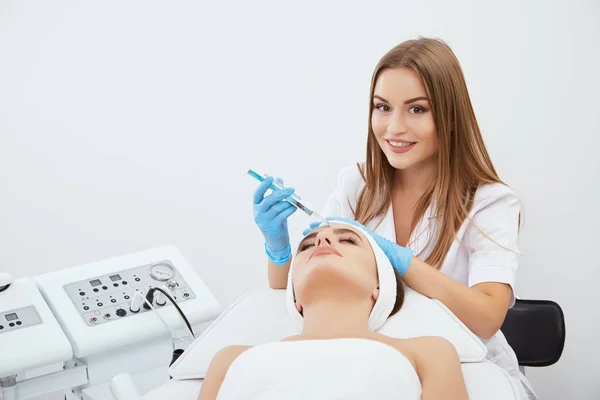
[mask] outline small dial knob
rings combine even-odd
[[[171,289],[175,288],[175,287],[179,286],[178,282],[176,280],[172,279],[167,282],[167,286]]]
[[[130,311],[134,313],[136,313],[140,311],[141,296],[134,296],[130,304]]]
[[[159,306],[163,306],[166,304],[166,300],[165,296],[161,293],[159,292],[155,298],[156,304]]]

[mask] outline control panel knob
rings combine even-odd
[[[142,300],[142,296],[138,295],[134,295],[132,300],[130,304],[130,311],[134,313],[136,313],[140,311],[140,305]]]
[[[162,292],[158,292],[157,296],[155,298],[156,304],[159,306],[164,306],[166,303],[166,299]]]
[[[179,285],[177,281],[173,279],[172,279],[167,282],[167,285],[169,289],[173,289]]]
[[[122,309],[118,309],[116,312],[116,315],[120,317],[124,317],[127,313],[126,310]]]

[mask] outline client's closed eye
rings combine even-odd
[[[298,252],[301,252],[305,250],[310,247],[314,246],[314,241],[312,242],[305,242],[300,245]]]
[[[357,241],[355,238],[348,236],[344,237],[339,237],[337,242],[344,243],[353,245],[357,245]],[[312,241],[306,241],[302,243],[299,247],[298,252],[301,252],[315,245],[315,240],[310,240]]]
[[[357,243],[356,239],[355,239],[351,237],[340,237],[339,240],[339,242],[343,242],[348,243],[354,245],[358,244]]]
[[[356,232],[346,228],[335,228],[334,232],[338,240],[338,242],[346,244],[357,245],[363,241]],[[298,247],[298,252],[301,252],[315,245],[317,234],[316,232],[312,232],[304,238],[301,242]]]

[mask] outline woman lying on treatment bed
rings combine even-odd
[[[315,229],[301,241],[289,275],[287,294],[290,314],[302,327],[301,333],[278,342],[254,346],[229,346],[217,353],[210,364],[200,392],[199,400],[260,399],[468,399],[467,392],[457,352],[451,344],[444,339],[436,337],[422,337],[410,339],[395,339],[375,332],[388,318],[399,310],[404,298],[404,288],[398,275],[383,252],[370,235],[361,229],[346,223],[337,223]]]

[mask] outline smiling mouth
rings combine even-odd
[[[415,144],[416,144],[416,142],[398,141],[386,140],[391,146],[399,148],[407,148]]]

